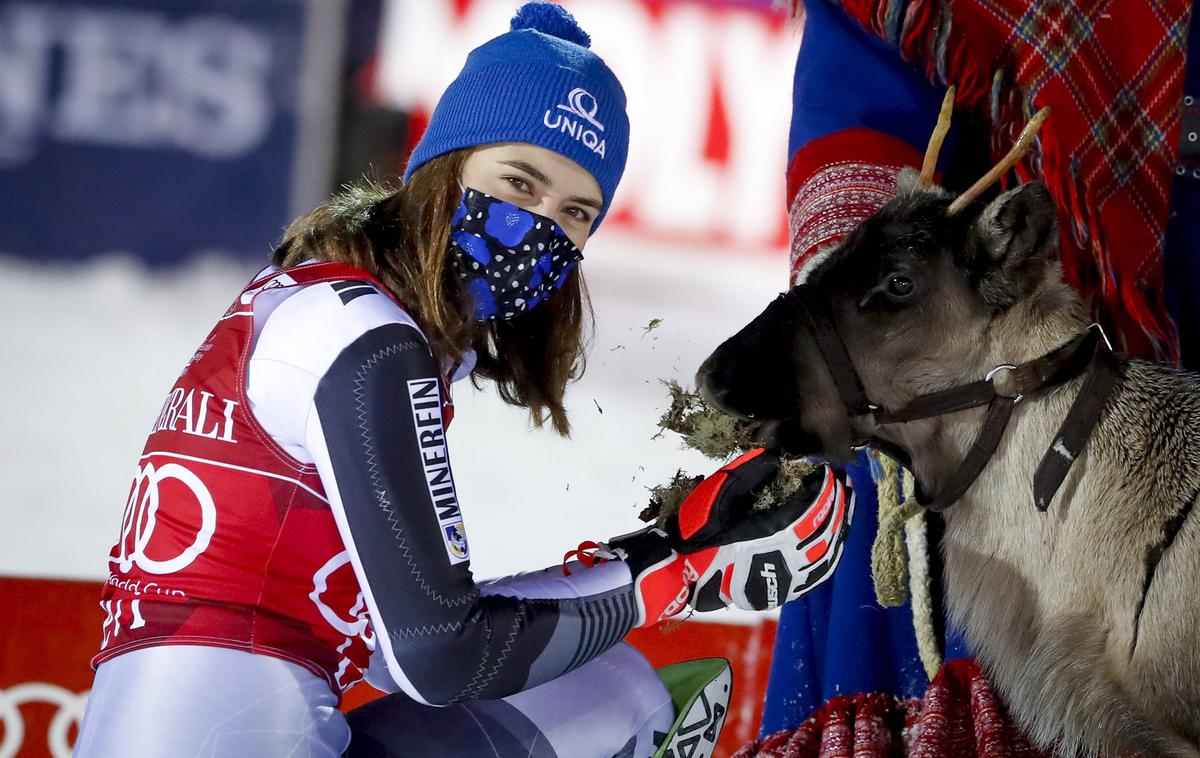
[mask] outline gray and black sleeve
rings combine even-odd
[[[576,668],[621,640],[636,620],[629,569],[617,561],[564,578],[557,569],[483,589],[472,578],[463,523],[450,466],[439,389],[439,370],[421,334],[409,324],[393,323],[369,329],[347,345],[319,379],[306,432],[306,444],[318,468],[363,591],[389,674],[407,694],[430,705],[502,697],[550,680]]]

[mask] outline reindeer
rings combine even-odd
[[[897,196],[843,241],[807,264],[794,287],[712,354],[698,371],[697,384],[714,407],[758,424],[760,439],[789,453],[845,462],[855,445],[870,444],[891,452],[914,471],[923,501],[944,517],[945,588],[949,611],[1021,726],[1036,743],[1064,755],[1200,756],[1200,516],[1190,518],[1200,485],[1200,376],[1114,355],[1076,292],[1063,282],[1056,254],[1056,213],[1048,192],[1037,182],[1011,189],[982,208],[977,195],[1015,163],[1046,114],[1040,114],[1005,161],[957,199],[932,183],[932,168],[953,101],[950,93],[921,173],[904,171]]]

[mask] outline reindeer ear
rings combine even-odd
[[[1030,183],[1004,193],[989,204],[972,224],[967,241],[968,254],[980,292],[986,302],[999,307],[1007,307],[1033,290],[1042,279],[1056,249],[1056,207],[1046,188],[1041,183]]]

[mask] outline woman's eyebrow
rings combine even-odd
[[[598,211],[602,211],[603,207],[602,203],[592,198],[580,196],[573,196],[568,198],[568,202],[584,205],[588,206]]]
[[[526,173],[539,182],[548,187],[552,187],[552,182],[545,174],[535,167],[527,162],[520,160],[503,160],[498,163],[515,168]],[[581,196],[573,196],[568,198],[568,202],[587,206],[599,211],[603,210],[603,203],[592,198]]]
[[[513,160],[509,161],[500,161],[501,164],[510,166],[528,174],[536,180],[547,186],[551,186],[552,182],[545,174],[527,162],[519,160]]]

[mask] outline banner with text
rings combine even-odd
[[[326,192],[337,109],[321,101],[336,98],[340,59],[337,44],[345,0],[86,0],[0,2],[0,207],[0,252],[38,259],[66,260],[123,251],[154,262],[171,262],[202,250],[266,256],[296,206],[312,204]],[[324,38],[310,33],[316,24]]]

